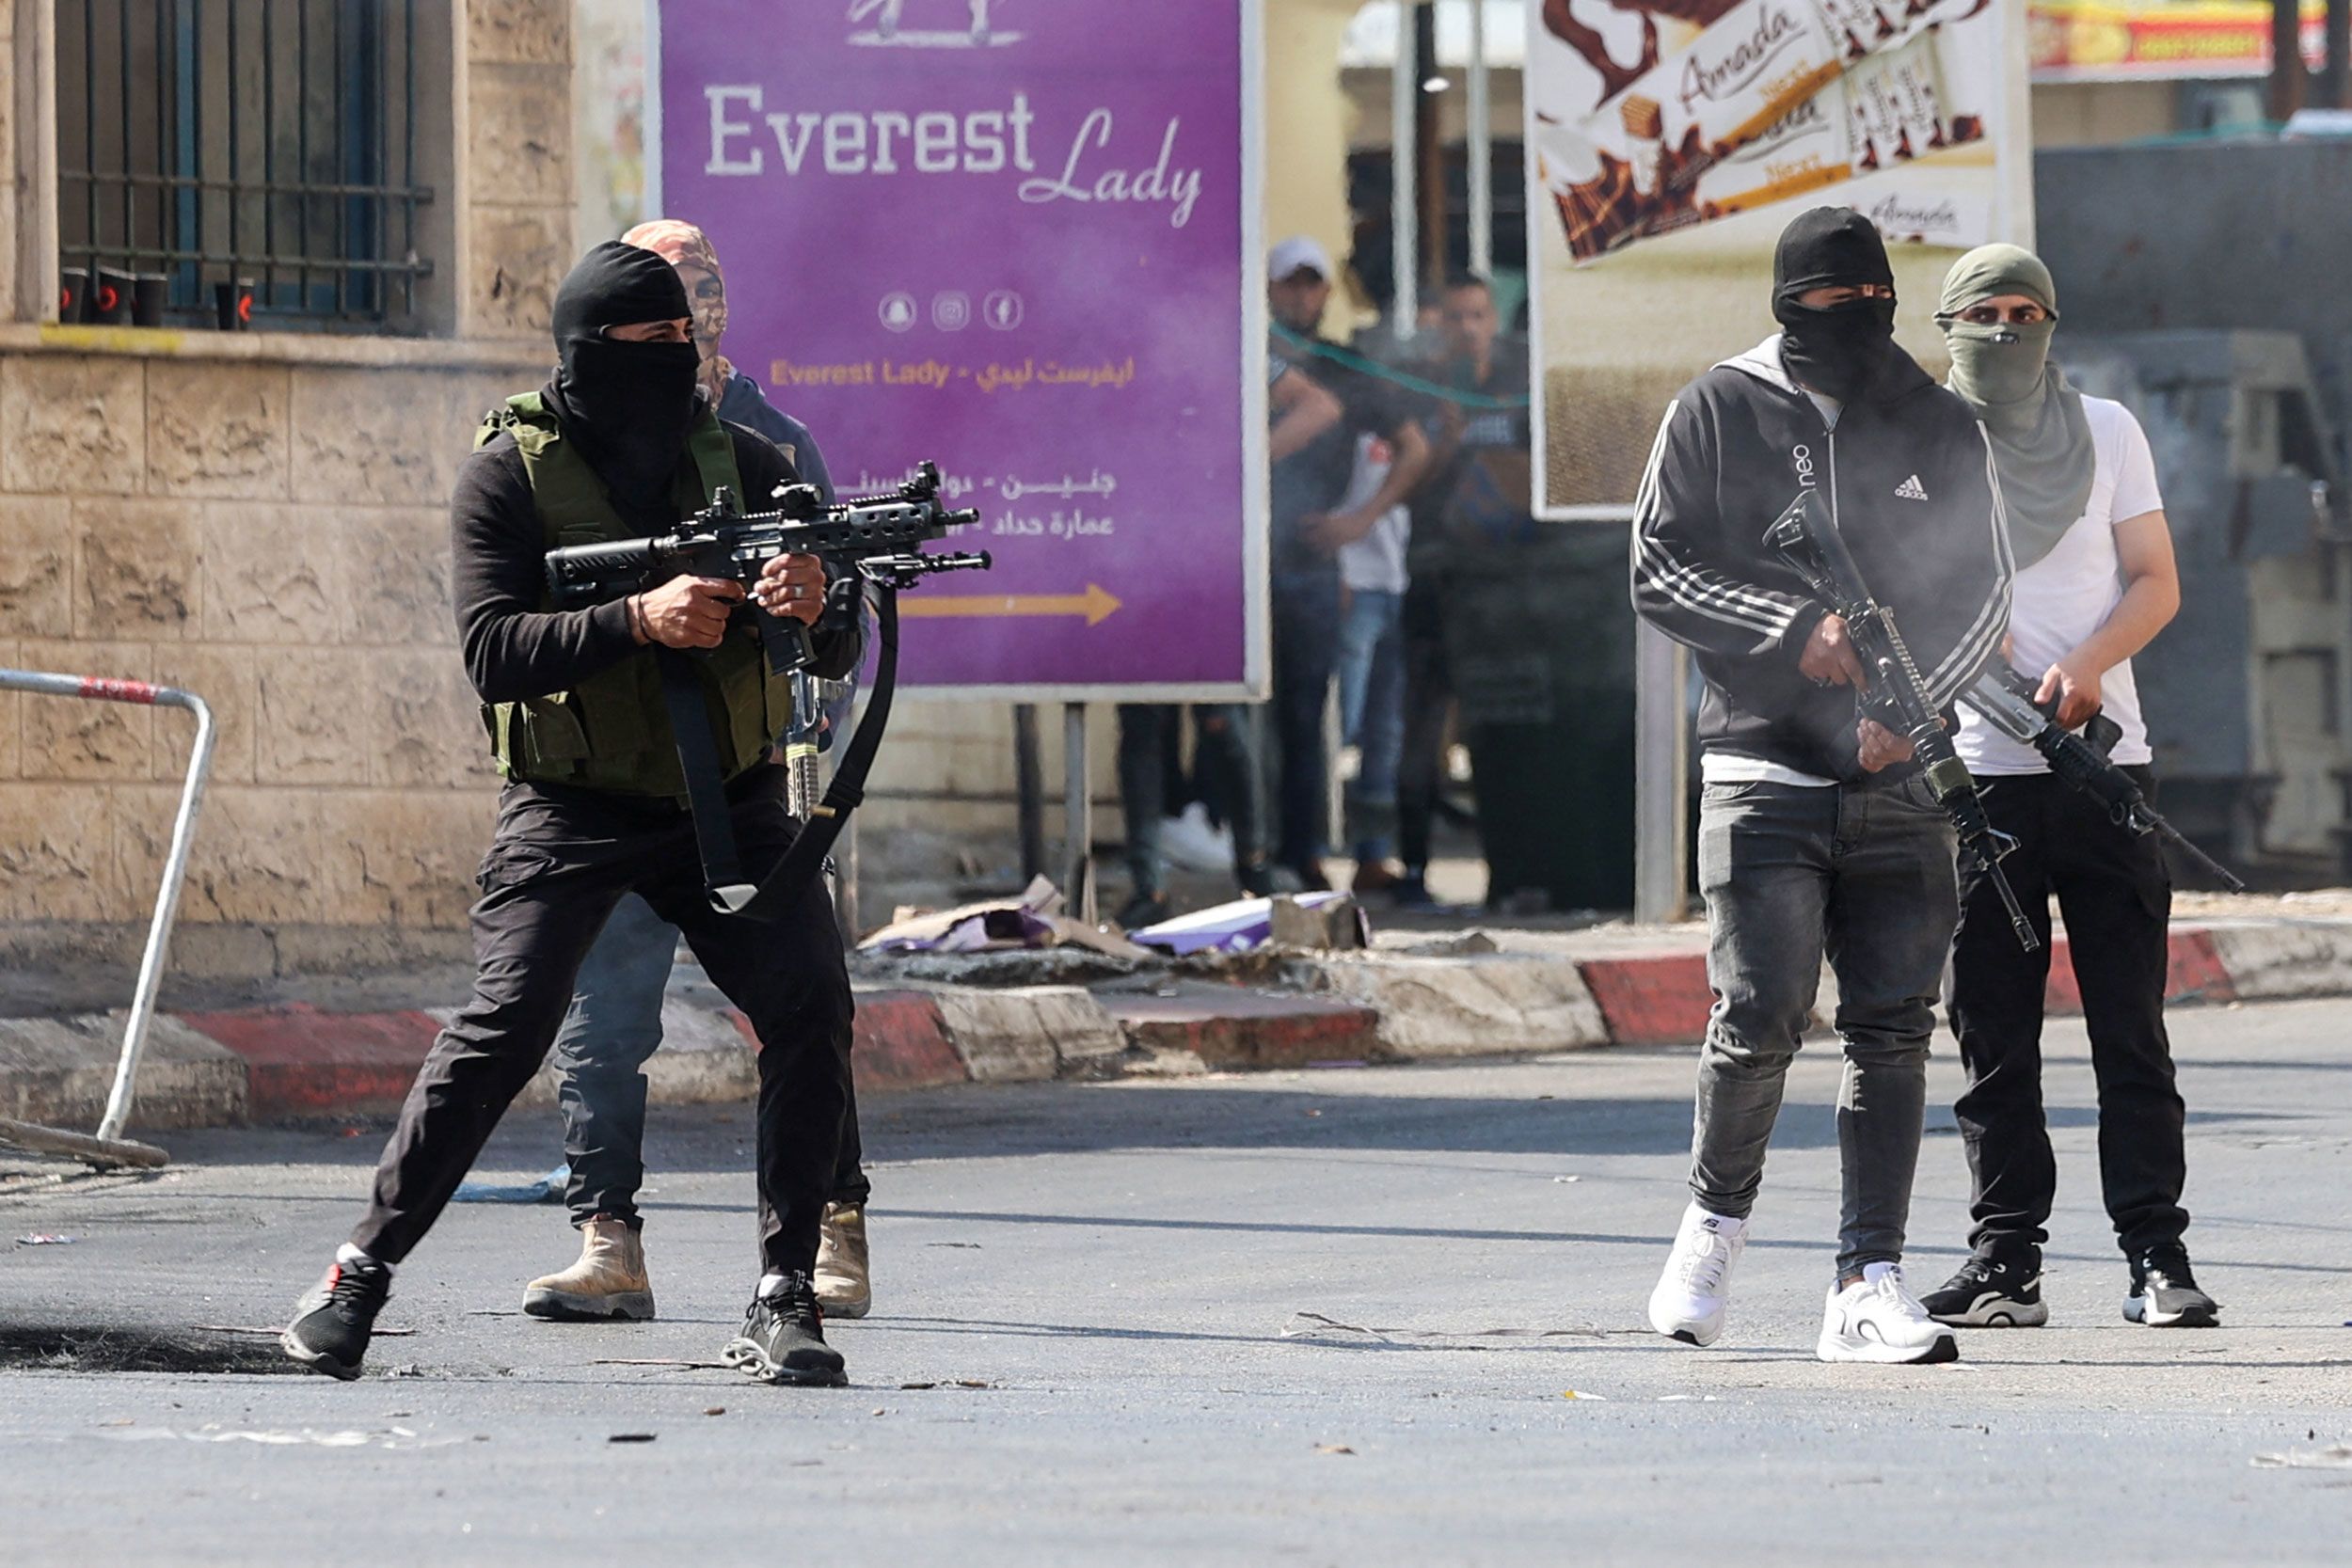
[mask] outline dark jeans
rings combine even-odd
[[[1176,767],[1179,709],[1164,705],[1120,705],[1118,767],[1126,832],[1126,858],[1134,888],[1140,895],[1161,891],[1165,869],[1160,848],[1161,820],[1182,803],[1169,790],[1182,777]],[[1263,858],[1260,800],[1262,781],[1255,755],[1249,710],[1241,705],[1201,705],[1191,708],[1196,736],[1194,791],[1232,830],[1236,871],[1258,864]]]
[[[1982,1254],[2019,1253],[2044,1243],[2058,1179],[2042,1093],[2041,1037],[2049,964],[2049,896],[2055,893],[2064,918],[2089,1037],[2098,1101],[2098,1141],[2104,1198],[2124,1253],[2136,1257],[2180,1241],[2189,1222],[2180,1201],[2185,1179],[2185,1119],[2163,1016],[2170,885],[2159,845],[2117,827],[2094,802],[2048,774],[1983,780],[1982,793],[1993,825],[2019,841],[2002,865],[2043,942],[2037,953],[2021,950],[1996,896],[1974,868],[1963,872],[1963,906],[1952,956],[1953,989],[1949,1010],[1969,1083],[1955,1107],[1973,1177],[1972,1245]],[[2152,793],[2147,768],[2127,768]]]
[[[1277,861],[1303,874],[1314,871],[1327,849],[1329,758],[1324,722],[1339,653],[1341,631],[1341,583],[1335,565],[1327,572],[1276,574],[1272,585],[1273,705],[1279,774]]]
[[[580,966],[571,1004],[555,1041],[553,1053],[570,1177],[566,1201],[576,1225],[601,1215],[640,1225],[635,1199],[644,1178],[643,1155],[648,1084],[642,1069],[663,1042],[662,1006],[679,934],[638,895],[623,896]],[[831,1201],[862,1206],[871,1194],[863,1167],[853,1082],[849,1086]]]
[[[1843,1168],[1839,1271],[1900,1259],[1922,1131],[1931,1013],[1957,913],[1953,832],[1915,777],[1895,785],[1820,787],[1760,783],[1707,784],[1700,815],[1699,870],[1709,919],[1708,980],[1716,994],[1700,1063],[1692,1190],[1701,1208],[1736,1218],[1750,1213],[1756,1197],[1789,1064],[1813,1006],[1825,953],[1839,985],[1835,1024],[1847,1058],[1836,1112]]]
[[[1400,853],[1407,869],[1423,870],[1429,861],[1434,815],[1446,780],[1446,723],[1453,689],[1444,640],[1438,582],[1416,578],[1406,592],[1399,623],[1405,685],[1403,735],[1397,782]]]
[[[843,1120],[853,1004],[834,912],[821,891],[812,890],[771,924],[721,915],[707,904],[690,821],[681,808],[590,792],[512,784],[502,793],[498,829],[478,875],[484,896],[471,912],[478,964],[473,996],[441,1034],[415,1081],[378,1165],[371,1206],[350,1241],[388,1264],[403,1260],[429,1229],[509,1104],[545,1059],[570,1002],[579,967],[620,898],[633,890],[680,929],[713,982],[750,1020],[760,1043],[756,1170],[761,1272],[810,1271]],[[744,868],[755,879],[773,868],[793,839],[783,768],[763,765],[728,788]]]

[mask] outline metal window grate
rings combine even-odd
[[[434,270],[417,252],[418,209],[434,192],[415,182],[417,42],[414,0],[57,0],[56,12],[60,237],[64,263],[166,275],[173,317],[211,320],[214,284],[251,279],[254,314],[286,326],[333,330],[397,325],[416,310],[416,289]]]

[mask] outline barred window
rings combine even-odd
[[[159,293],[166,321],[211,325],[236,296],[220,287],[250,283],[250,322],[280,330],[419,331],[436,268],[420,251],[421,210],[435,195],[418,182],[418,0],[56,0],[60,266],[86,271],[93,301],[111,297],[100,279],[145,276],[151,312]],[[447,11],[423,0],[429,17]]]

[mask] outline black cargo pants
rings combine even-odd
[[[2058,1179],[2042,1099],[2041,1040],[2050,959],[2048,901],[2054,892],[2064,918],[2088,1034],[2098,1102],[2098,1142],[2104,1199],[2122,1249],[2132,1258],[2180,1242],[2189,1218],[2180,1203],[2185,1178],[2185,1118],[2164,1020],[2170,884],[2158,842],[2118,828],[2093,800],[2050,774],[1980,780],[1981,795],[1993,825],[2018,842],[2001,864],[2043,942],[2033,954],[2023,951],[1989,882],[1972,863],[1962,865],[1963,913],[1953,950],[1949,1019],[1959,1041],[1968,1085],[1955,1107],[1972,1174],[1973,1248],[1989,1256],[2036,1251],[2045,1241]],[[2125,768],[2153,797],[2154,781],[2146,768]]]
[[[501,797],[498,828],[478,877],[484,896],[471,911],[478,966],[473,996],[437,1039],[412,1087],[378,1166],[371,1207],[350,1241],[388,1264],[401,1261],[432,1226],[509,1104],[545,1059],[571,1001],[577,972],[618,900],[634,891],[682,932],[710,979],[750,1021],[760,1043],[756,1167],[761,1272],[805,1272],[813,1269],[823,1206],[832,1185],[846,1101],[853,1005],[834,915],[821,888],[812,888],[771,924],[718,914],[706,900],[691,820],[682,807],[592,791],[510,784]],[[762,764],[727,787],[742,865],[755,881],[780,861],[798,829],[787,811],[785,769]]]

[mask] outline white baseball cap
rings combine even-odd
[[[1268,257],[1268,276],[1271,280],[1283,280],[1301,270],[1311,270],[1326,280],[1336,278],[1336,269],[1326,248],[1313,237],[1296,234],[1274,245]]]

